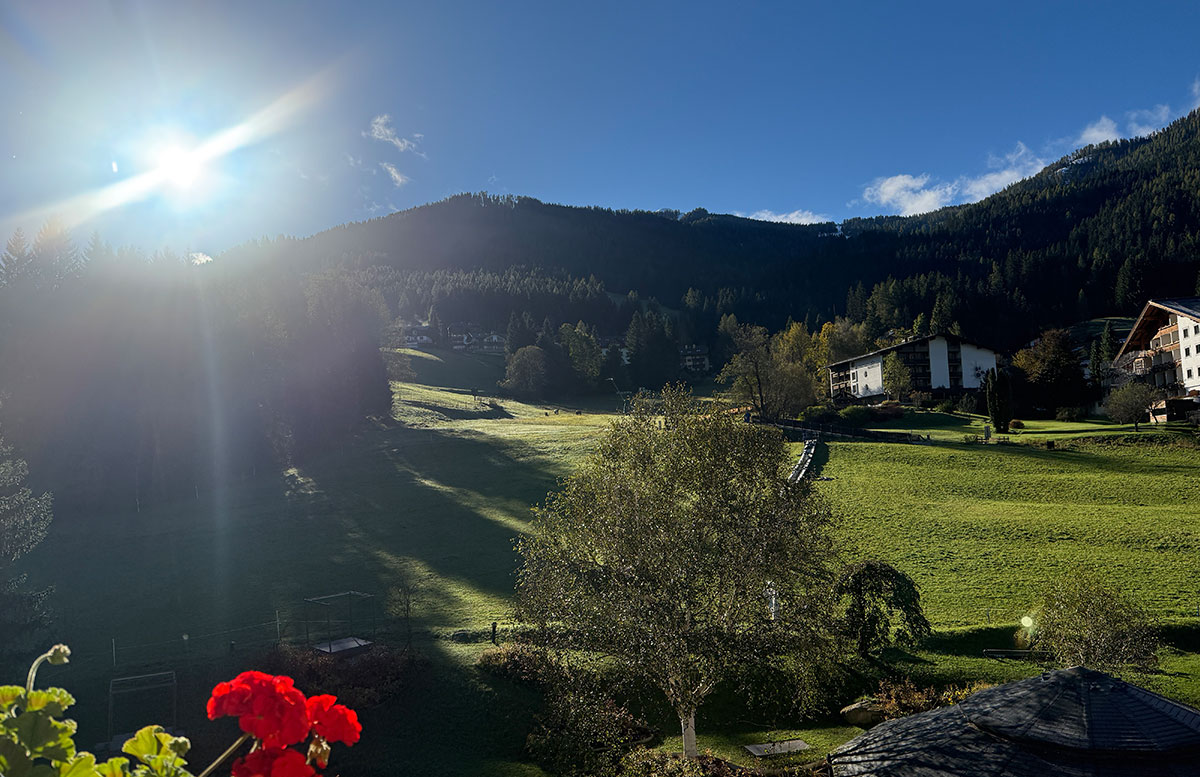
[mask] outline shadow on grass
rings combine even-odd
[[[435,403],[410,400],[406,400],[405,404],[437,413],[450,420],[510,419],[515,417],[499,404],[479,404],[473,408],[458,408],[440,405]]]

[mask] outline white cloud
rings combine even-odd
[[[1192,106],[1193,109],[1200,108],[1200,76],[1197,76],[1193,81],[1191,86]]]
[[[831,220],[828,216],[816,213],[810,210],[800,209],[785,213],[778,213],[767,209],[763,209],[750,214],[747,218],[765,221],[807,225],[827,222]]]
[[[956,181],[956,186],[964,195],[963,200],[969,202],[976,202],[1018,181],[1036,174],[1047,165],[1047,161],[1037,156],[1022,142],[1018,142],[1013,151],[1001,157],[990,155],[988,165],[992,170],[977,177],[963,176]]]
[[[1163,127],[1170,121],[1171,113],[1169,105],[1165,104],[1158,104],[1154,108],[1133,110],[1127,113],[1127,129],[1129,137],[1135,137],[1147,135]]]
[[[419,142],[424,136],[418,133],[411,139],[398,136],[391,124],[391,118],[389,114],[381,114],[372,119],[369,130],[361,134],[365,137],[389,143],[396,147],[401,152],[410,151],[420,154],[417,147]]]
[[[188,255],[191,264],[196,265],[201,265],[213,262],[212,257],[202,252],[193,252]]]
[[[930,177],[927,173],[916,177],[906,173],[877,179],[863,190],[863,198],[869,202],[897,209],[902,216],[915,215],[935,210],[951,203],[957,191],[957,185],[953,183],[939,183],[929,186]]]
[[[1117,123],[1104,114],[1098,120],[1086,126],[1076,141],[1076,145],[1085,146],[1118,139],[1120,136],[1117,131]]]
[[[388,173],[396,187],[400,187],[409,182],[409,178],[401,173],[395,166],[386,162],[380,163],[380,167]]]

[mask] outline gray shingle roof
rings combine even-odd
[[[829,757],[834,777],[946,777],[950,775],[1044,777],[1200,777],[1200,711],[1092,670],[1077,666],[980,691],[959,704],[883,723],[837,749]]]

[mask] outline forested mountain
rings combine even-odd
[[[52,222],[33,239],[12,235],[0,264],[0,419],[35,480],[53,487],[61,499],[130,506],[157,496],[214,493],[225,482],[323,450],[371,414],[387,414],[390,398],[379,346],[395,319],[445,324],[466,320],[510,334],[509,356],[522,346],[536,349],[524,363],[541,366],[546,393],[659,384],[677,374],[676,347],[708,344],[718,369],[743,340],[766,343],[766,333],[744,328],[751,323],[779,331],[789,319],[805,325],[780,342],[779,359],[804,362],[809,388],[821,389],[823,360],[905,334],[950,331],[1010,350],[1047,328],[1099,315],[1135,313],[1146,297],[1200,294],[1200,114],[1194,113],[1149,137],[1086,147],[982,202],[909,218],[883,217],[801,227],[706,213],[623,211],[550,205],[527,198],[462,195],[367,222],[350,224],[303,239],[286,238],[245,244],[201,265],[177,256],[110,250],[97,236],[82,250]],[[634,356],[628,368],[601,346],[618,337]],[[509,386],[531,385],[510,375]]]
[[[549,205],[527,198],[462,195],[367,222],[350,224],[304,239],[243,246],[222,258],[231,260],[284,252],[296,268],[312,269],[334,263],[357,267],[384,266],[396,271],[389,303],[421,316],[438,300],[448,300],[452,319],[478,311],[480,295],[492,294],[496,309],[482,308],[502,325],[512,301],[532,292],[500,288],[526,274],[563,285],[555,294],[571,303],[581,283],[594,303],[597,289],[657,298],[665,307],[680,308],[690,288],[694,307],[778,328],[789,318],[813,324],[838,314],[869,323],[873,329],[908,328],[922,312],[927,323],[1010,348],[1046,327],[1097,315],[1135,312],[1145,297],[1191,294],[1196,287],[1200,236],[1200,114],[1193,113],[1151,136],[1085,147],[984,201],[914,217],[855,218],[842,224],[786,225],[694,211],[633,212]],[[569,305],[559,307],[560,319],[602,316],[572,314]],[[456,294],[471,303],[455,304]]]

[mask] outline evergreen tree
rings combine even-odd
[[[1102,361],[1108,363],[1112,362],[1116,355],[1118,347],[1111,326],[1111,322],[1107,321],[1106,322],[1099,341],[1099,356]]]
[[[987,398],[987,407],[990,420],[997,433],[1007,434],[1012,420],[1012,400],[1010,379],[1006,370],[995,368],[988,371],[985,381],[985,390]]]
[[[0,285],[12,285],[29,276],[31,269],[31,254],[29,244],[22,231],[19,227],[8,240],[4,254],[0,259]]]

